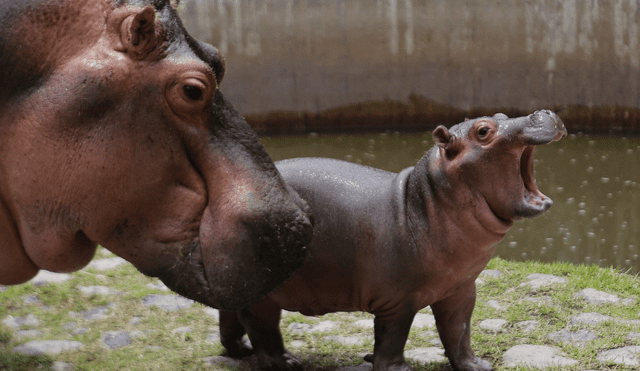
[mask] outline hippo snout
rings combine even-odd
[[[544,109],[535,112],[527,116],[527,122],[523,130],[528,145],[539,145],[558,140],[567,135],[567,131],[561,119],[552,111]]]

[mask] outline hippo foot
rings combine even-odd
[[[458,366],[454,365],[454,370],[459,371],[489,371],[493,370],[491,363],[478,357],[475,357],[471,360],[466,360],[462,362]]]
[[[303,371],[303,367],[301,361],[294,357],[289,351],[285,351],[285,353],[281,355],[275,356],[270,356],[263,353],[258,354],[258,365],[260,371]]]
[[[255,353],[252,346],[250,342],[247,338],[244,337],[240,339],[232,342],[226,342],[223,344],[226,349],[225,355],[229,357],[239,359],[247,357],[252,355]]]
[[[409,365],[405,362],[400,363],[396,364],[381,365],[381,364],[374,363],[374,355],[372,354],[367,354],[362,358],[367,362],[373,363],[374,364],[373,371],[414,371],[414,368]]]

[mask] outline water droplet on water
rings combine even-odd
[[[548,244],[552,244],[553,242],[553,238],[545,238],[545,242]]]
[[[509,247],[514,248],[517,246],[517,242],[516,241],[512,241],[509,243]]]
[[[633,150],[632,149],[628,149],[627,152],[628,155],[632,155],[633,154]]]
[[[602,157],[601,155],[601,160],[602,162],[606,161],[607,157],[608,156],[604,155]]]
[[[585,208],[586,205],[585,202],[580,202],[578,206],[580,207],[578,208]]]
[[[559,154],[563,154],[563,152],[564,152],[562,148],[561,147],[558,151]]]
[[[352,160],[353,156],[349,154],[345,156],[345,160],[350,161]]]
[[[595,237],[595,233],[593,232],[587,232],[587,236],[590,238],[594,238]]]
[[[524,260],[525,259],[527,258],[527,253],[522,253],[521,256]]]
[[[601,180],[602,183],[604,184],[609,183],[610,179],[606,177],[602,177]]]
[[[577,248],[575,245],[572,245],[570,248],[571,251],[574,252],[578,249]]]
[[[578,209],[578,214],[582,216],[584,216],[586,213],[586,211],[582,209],[580,209],[579,211]]]
[[[595,141],[593,140],[591,140],[588,142],[589,146],[594,146],[595,145]]]
[[[566,202],[568,204],[573,204],[575,200],[572,196],[571,198],[568,198]]]
[[[598,224],[598,218],[592,218],[592,223],[594,224]]]
[[[587,168],[586,171],[589,173],[593,172],[593,166],[592,168],[591,166]]]
[[[570,160],[570,164],[572,164],[572,165],[576,163],[577,160],[575,158]]]
[[[565,188],[558,186],[560,187],[556,187],[558,188],[556,189],[558,193],[562,193],[564,189]]]
[[[613,198],[613,194],[612,193],[608,193],[607,196],[608,199],[612,199]]]
[[[630,266],[632,264],[631,260],[627,259],[625,261],[625,265]]]

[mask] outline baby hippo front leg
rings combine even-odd
[[[459,371],[488,371],[493,370],[492,365],[488,362],[476,356],[475,356],[470,344],[470,320],[475,303],[475,282],[472,281],[462,286],[452,295],[431,305],[440,337],[445,349],[446,354],[449,359],[454,370]]]
[[[413,367],[407,364],[404,358],[404,348],[415,314],[414,312],[408,310],[386,315],[376,314],[374,322],[374,331],[375,337],[374,354],[365,356],[365,360],[373,363],[373,371],[414,371]]]

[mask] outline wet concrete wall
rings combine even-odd
[[[221,89],[258,130],[304,131],[328,129],[427,129],[441,123],[450,125],[465,117],[501,111],[510,114],[525,114],[540,108],[551,108],[561,112],[566,124],[575,129],[640,131],[640,0],[222,0],[183,0],[181,11],[186,26],[196,37],[217,46],[226,58],[228,70]]]

